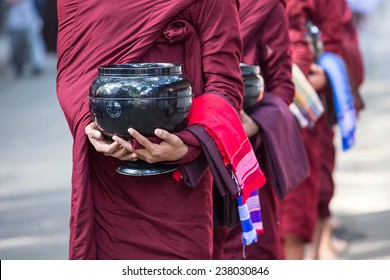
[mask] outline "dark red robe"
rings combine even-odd
[[[357,111],[364,109],[364,101],[362,97],[360,92],[360,88],[364,80],[364,67],[362,53],[360,49],[359,36],[358,32],[353,20],[352,16],[352,12],[347,2],[343,0],[343,18],[343,35],[344,35],[342,44],[343,44],[342,56],[346,64],[350,81],[351,87],[352,92],[355,100],[355,107]]]
[[[358,37],[353,25],[351,12],[346,1],[347,0],[334,0],[330,1],[322,0],[316,0],[316,7],[312,6],[313,15],[317,14],[316,20],[318,24],[322,24],[321,30],[323,34],[325,51],[336,53],[344,60],[347,68],[350,84],[355,101],[355,107],[357,111],[363,109],[364,103],[360,94],[359,88],[363,81],[364,75],[363,63],[359,47]],[[334,187],[333,173],[335,165],[336,151],[334,140],[334,133],[333,128],[327,122],[323,122],[323,131],[324,135],[321,139],[322,143],[320,180],[321,184],[320,190],[318,211],[319,217],[327,217],[331,215],[330,204],[332,198],[334,194]],[[328,97],[325,102],[326,108],[326,116],[331,124],[335,121],[334,112],[331,105],[332,101],[328,99],[332,92],[328,89],[322,93]]]
[[[307,241],[311,240],[313,233],[317,216],[317,210],[319,190],[320,186],[319,175],[320,163],[319,165],[321,131],[317,127],[311,128],[302,128],[301,132],[310,166],[310,174],[307,179],[286,195],[284,199],[280,201],[280,226],[283,239],[287,235],[293,235]],[[293,62],[296,63],[307,77],[309,74],[310,66],[313,62],[313,58],[306,35],[306,23],[310,18],[308,12],[308,4],[306,0],[287,0],[286,11],[289,21],[289,33],[290,37]]]
[[[97,66],[116,63],[157,62],[183,63],[186,74],[191,78],[195,95],[211,92],[217,92],[227,97],[237,110],[241,105],[243,86],[239,65],[241,59],[242,43],[239,31],[239,19],[236,0],[181,0],[159,1],[152,0],[134,1],[119,0],[114,2],[84,0],[86,1],[64,0],[58,3],[59,28],[58,39],[58,65],[57,94],[74,139],[69,259],[210,259],[212,251],[212,180],[209,170],[204,174],[195,188],[190,188],[181,181],[175,181],[170,174],[147,177],[135,177],[120,175],[114,170],[120,161],[97,152],[87,139],[84,129],[91,121],[87,96],[90,83],[97,76]],[[187,135],[188,139],[183,139],[191,148],[182,163],[191,162],[200,152],[200,145],[196,139]]]
[[[281,98],[287,105],[292,102],[294,95],[294,88],[291,75],[291,59],[289,51],[289,41],[287,24],[284,3],[278,0],[240,0],[240,13],[241,27],[244,45],[244,55],[243,62],[248,64],[259,65],[265,81],[265,94],[273,94]],[[239,225],[228,231],[224,246],[223,255],[223,259],[283,259],[283,254],[281,244],[281,239],[279,226],[278,203],[278,198],[269,177],[267,183],[259,192],[263,218],[264,234],[260,236],[256,244],[245,247],[245,255],[244,257],[241,241]],[[260,165],[268,177],[270,171],[266,167],[266,159],[264,156],[264,145],[255,148]]]
[[[315,224],[317,217],[326,217],[330,216],[330,210],[329,205],[334,193],[334,188],[333,173],[335,161],[335,147],[333,141],[334,134],[332,125],[334,121],[332,106],[331,89],[327,87],[319,92],[325,108],[325,113],[318,121],[313,129],[303,129],[302,134],[310,162],[311,172],[310,177],[292,192],[287,195],[281,204],[281,225],[282,235],[292,234],[301,238],[306,241],[310,241],[312,237]],[[292,22],[290,28],[297,29],[296,23],[303,22],[310,20],[320,29],[325,51],[331,52],[342,55],[343,30],[343,9],[340,3],[343,1],[335,0],[330,1],[324,0],[303,0],[299,1],[303,10],[301,15],[304,19],[296,19],[299,13],[297,0],[289,0],[288,6],[290,19]],[[295,32],[292,41],[293,46],[297,45],[298,51],[293,54],[295,61],[303,70],[306,75],[310,74],[307,71],[310,61],[307,52],[302,51],[303,45],[299,39],[304,37],[305,30],[301,29],[302,34]]]
[[[331,216],[330,203],[334,193],[334,186],[333,173],[335,165],[335,155],[336,151],[334,141],[334,137],[333,124],[335,124],[335,115],[333,107],[332,93],[329,87],[327,87],[318,92],[322,98],[325,109],[325,113],[321,118],[316,127],[321,133],[319,145],[320,151],[320,167],[319,172],[320,188],[318,208],[318,215],[322,218]],[[314,24],[318,26],[321,32],[321,36],[324,46],[324,51],[334,53],[343,58],[343,41],[344,37],[343,33],[344,25],[343,19],[345,2],[338,0],[308,0],[309,6],[308,13]]]
[[[286,13],[288,18],[289,26],[289,36],[291,45],[290,45],[292,61],[301,69],[303,73],[307,76],[309,75],[310,66],[313,61],[313,57],[311,51],[309,47],[309,43],[306,37],[307,30],[306,29],[306,23],[309,18],[307,13],[308,5],[307,0],[286,0]]]

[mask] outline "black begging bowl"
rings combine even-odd
[[[183,74],[181,65],[168,63],[134,63],[132,64],[115,64],[102,66],[98,68],[98,75],[95,80],[91,83],[89,94],[89,107],[91,115],[99,128],[105,135],[110,136],[117,135],[125,139],[130,139],[128,129],[133,128],[145,136],[153,136],[155,128],[161,128],[171,132],[176,132],[184,128],[184,122],[185,118],[188,113],[192,103],[192,90],[191,85],[187,77]]]
[[[242,63],[240,65],[242,76],[244,83],[245,87],[244,92],[243,109],[246,111],[252,108],[262,100],[264,92],[264,81],[260,73],[260,67],[256,65],[253,65]]]

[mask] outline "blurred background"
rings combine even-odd
[[[27,0],[34,5],[36,14],[30,17],[31,23],[24,27],[19,15],[13,23],[6,22],[7,5],[21,0],[0,0],[0,259],[67,259],[69,224],[71,177],[71,151],[72,139],[67,125],[56,96],[56,34],[57,30],[56,7],[57,0]],[[359,28],[361,49],[364,57],[366,76],[362,91],[367,107],[359,117],[356,146],[348,152],[342,152],[336,136],[338,148],[335,177],[336,191],[332,204],[336,228],[334,233],[338,240],[344,241],[339,253],[340,259],[363,260],[377,260],[390,259],[390,72],[387,68],[390,64],[390,33],[388,29],[390,25],[390,2],[377,0],[363,1],[350,0]],[[31,41],[35,48],[33,57],[23,57],[22,63],[13,56],[12,52],[28,53],[25,44],[17,44],[19,36]],[[31,7],[25,5],[24,12],[28,14]],[[21,63],[23,67],[12,67]]]

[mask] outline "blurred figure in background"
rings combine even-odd
[[[44,24],[43,29],[43,34],[44,40],[46,44],[46,48],[48,52],[56,52],[57,36],[58,27],[57,10],[57,0],[48,0],[44,1],[46,2],[42,15],[43,20]]]
[[[11,55],[11,64],[16,77],[19,77],[23,74],[26,63],[30,65],[32,74],[39,74],[45,69],[46,57],[46,50],[41,32],[42,31],[43,23],[40,17],[33,0],[6,0],[6,17],[5,28],[9,35]]]
[[[337,55],[343,60],[347,68],[348,80],[354,100],[354,108],[359,112],[364,106],[363,101],[359,93],[359,88],[363,80],[363,65],[356,31],[353,26],[351,13],[345,0],[287,0],[287,13],[290,25],[290,36],[293,62],[295,62],[312,84],[315,90],[320,94],[325,110],[324,115],[310,128],[304,128],[302,132],[311,166],[311,176],[281,201],[281,228],[284,244],[285,259],[303,259],[305,244],[312,242],[309,258],[316,259],[337,259],[337,252],[346,246],[345,242],[335,239],[332,235],[332,217],[329,205],[334,193],[333,171],[335,164],[335,147],[333,141],[333,125],[339,124],[335,117],[334,89],[327,73],[319,66],[323,51]]]
[[[336,147],[334,143],[334,128],[336,124],[340,130],[343,142],[343,151],[350,149],[353,145],[355,135],[346,135],[352,144],[347,144],[344,132],[356,124],[354,114],[364,108],[363,101],[359,93],[359,88],[363,81],[363,68],[362,59],[358,44],[357,34],[353,28],[351,12],[345,0],[308,0],[309,6],[309,15],[313,22],[320,30],[324,48],[324,53],[316,64],[312,64],[309,80],[318,91],[325,108],[325,114],[316,125],[322,132],[320,144],[321,153],[319,157],[320,167],[319,181],[320,185],[318,205],[318,217],[311,248],[308,258],[313,259],[337,259],[337,249],[333,238],[332,215],[330,204],[333,197],[335,188],[333,176],[336,156]],[[346,70],[345,76],[349,90],[341,89],[340,84],[331,76],[338,75],[338,79],[344,81],[340,69],[331,69],[336,71],[330,71],[324,68],[324,54],[339,58]],[[351,116],[349,125],[347,128],[340,118],[340,114],[337,96],[342,90],[346,102],[348,98],[346,95],[350,94],[353,105],[352,111],[345,111]]]

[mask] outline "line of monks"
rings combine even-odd
[[[359,88],[363,81],[363,66],[357,33],[349,6],[345,0],[307,0],[261,1],[241,0],[240,12],[241,27],[244,43],[244,62],[251,64],[260,64],[266,85],[266,93],[280,96],[288,105],[292,103],[293,92],[291,82],[290,61],[287,53],[291,54],[292,63],[300,68],[315,89],[325,109],[324,114],[318,119],[313,127],[300,128],[300,133],[304,144],[310,167],[310,172],[308,176],[285,193],[283,197],[277,196],[275,180],[269,180],[260,191],[260,196],[265,232],[259,239],[257,244],[246,248],[244,255],[239,244],[239,227],[231,229],[221,227],[216,230],[214,257],[220,259],[337,259],[336,251],[332,244],[332,230],[330,202],[334,193],[333,171],[335,166],[335,147],[334,130],[337,125],[332,90],[323,69],[317,64],[315,50],[312,40],[308,40],[308,22],[319,29],[323,51],[334,53],[341,57],[347,66],[348,76],[354,99],[354,106],[357,112],[364,108]],[[288,156],[288,151],[278,155],[290,171],[285,175],[291,178],[293,174],[298,174],[303,167],[304,155],[299,163],[295,163],[293,158]],[[299,149],[299,141],[292,142],[293,137],[284,130],[270,141],[269,146],[280,140],[282,146],[294,145],[291,149]],[[260,150],[259,158],[264,161],[263,166],[271,178],[267,154]],[[262,129],[264,134],[275,133],[275,131]],[[252,112],[251,117],[256,119],[256,113]],[[261,118],[257,121],[263,129]],[[285,115],[284,123],[289,120]],[[281,126],[275,121],[274,126]]]

